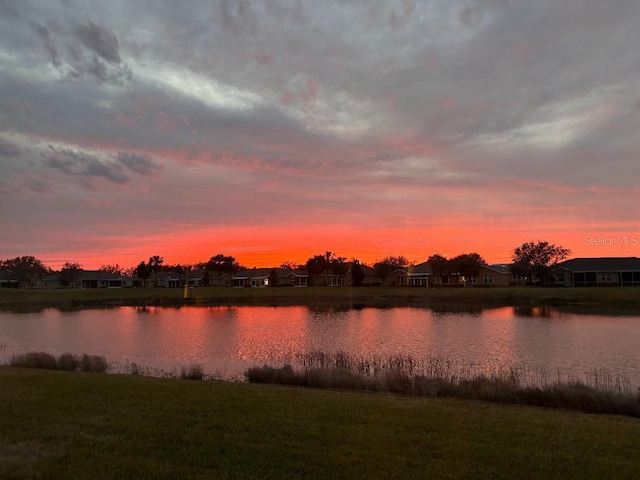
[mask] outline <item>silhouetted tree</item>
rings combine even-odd
[[[82,267],[79,263],[71,262],[66,262],[61,269],[59,279],[62,286],[66,287],[74,285],[77,275],[82,269]]]
[[[325,255],[316,255],[308,259],[305,265],[306,265],[307,272],[310,277],[315,279],[315,285],[317,286],[319,283],[319,277],[327,268],[327,263]]]
[[[349,265],[346,261],[346,257],[334,257],[330,260],[330,268],[333,274],[339,276],[341,286],[343,286],[343,280],[345,276],[349,269]]]
[[[408,260],[402,256],[389,256],[375,263],[374,263],[373,267],[377,275],[383,283],[388,275],[397,270],[402,268],[406,268],[409,264]]]
[[[164,261],[163,257],[156,255],[149,258],[148,264],[152,272],[157,272],[162,270],[162,268]]]
[[[278,267],[281,269],[294,270],[298,270],[301,266],[298,264],[294,262],[290,261],[285,261]]]
[[[204,268],[209,271],[222,272],[227,273],[231,275],[241,270],[242,268],[233,256],[226,256],[222,254],[217,254],[209,259],[204,265],[203,263]]]
[[[99,270],[102,271],[117,275],[121,275],[123,270],[118,264],[113,265],[111,264],[105,264],[107,265],[102,265]]]
[[[545,241],[540,241],[536,243],[532,242],[524,243],[519,247],[515,247],[512,258],[513,262],[520,274],[527,272],[530,277],[536,276],[544,287],[547,285],[548,276],[554,269],[557,264],[565,259],[571,253],[569,249],[549,243]]]
[[[270,273],[268,278],[269,286],[270,287],[277,287],[279,282],[278,279],[278,274],[276,269],[275,268],[270,271]]]
[[[146,263],[142,260],[134,269],[133,271],[136,276],[143,280],[143,284],[147,283],[146,282],[149,278],[152,272],[151,269],[150,265]]]
[[[362,285],[365,277],[365,273],[360,263],[357,259],[353,259],[351,267],[352,285],[357,287]]]
[[[32,256],[22,256],[4,260],[0,262],[0,267],[6,268],[13,271],[20,286],[24,287],[26,286],[31,287],[37,285],[37,281],[52,271],[44,265],[42,261]]]
[[[470,278],[479,276],[479,272],[481,267],[486,264],[485,260],[477,253],[472,253],[468,254],[462,254],[455,257],[449,261],[450,269],[463,276],[465,280],[465,286],[467,280]]]
[[[449,273],[449,260],[444,256],[437,254],[431,255],[427,261],[431,268],[434,276],[436,280],[436,284],[440,286],[442,285],[442,276]]]

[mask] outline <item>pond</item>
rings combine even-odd
[[[435,357],[453,359],[458,365],[471,366],[481,372],[523,364],[532,370],[581,376],[597,371],[626,376],[634,385],[640,385],[640,316],[614,316],[565,313],[553,309],[504,307],[468,313],[440,312],[422,308],[356,309],[341,311],[294,306],[286,307],[240,307],[126,307],[64,311],[49,309],[36,313],[0,312],[0,362],[7,363],[13,354],[36,350],[58,355],[65,352],[103,355],[118,368],[123,369],[131,363],[168,372],[189,364],[201,364],[207,372],[227,378],[241,378],[247,367],[266,364],[279,365],[292,360],[296,355],[320,350],[326,353],[345,352],[357,356],[409,355],[416,359]]]

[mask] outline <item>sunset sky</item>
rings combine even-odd
[[[109,262],[129,267],[158,254],[168,263],[195,263],[222,252],[249,266],[275,266],[286,260],[301,262],[325,250],[371,262],[392,254],[420,262],[435,253],[451,256],[475,250],[490,262],[509,262],[513,248],[527,241],[546,240],[572,249],[572,256],[640,256],[640,2],[636,0],[396,0],[152,1],[0,0],[0,259],[33,254],[55,269],[68,260],[92,269]]]

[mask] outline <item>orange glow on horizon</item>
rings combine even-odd
[[[301,264],[314,255],[330,251],[349,260],[355,258],[369,265],[385,257],[402,255],[412,262],[420,263],[436,252],[450,258],[462,253],[478,252],[489,263],[510,263],[513,249],[525,242],[544,240],[572,249],[569,258],[579,257],[640,256],[640,235],[595,233],[587,235],[580,233],[556,232],[548,235],[526,232],[492,229],[481,226],[470,228],[453,227],[386,229],[360,230],[356,227],[332,226],[313,226],[297,229],[283,229],[275,227],[248,227],[240,226],[223,229],[212,228],[196,232],[172,235],[169,244],[164,234],[127,244],[131,239],[120,239],[113,244],[123,246],[107,249],[36,254],[46,265],[58,269],[66,262],[78,262],[86,269],[96,269],[105,264],[117,264],[125,268],[134,266],[154,255],[163,256],[165,264],[193,264],[207,261],[211,256],[221,253],[234,256],[239,263],[248,267],[276,267],[286,261]]]

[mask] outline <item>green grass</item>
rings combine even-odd
[[[182,289],[149,288],[139,289],[36,290],[20,289],[0,289],[0,309],[27,310],[50,307],[69,308],[122,305],[287,305],[330,306],[335,308],[413,306],[417,307],[474,309],[509,305],[520,306],[569,306],[575,309],[625,310],[631,314],[640,311],[640,288],[548,288],[526,287],[464,288],[407,288],[391,287],[333,288],[327,287],[244,289],[217,287],[202,287],[190,289],[190,298],[184,301]]]
[[[43,478],[195,478],[473,478],[566,479],[637,478],[640,464],[637,448],[640,437],[640,423],[637,419],[591,415],[473,402],[414,399],[390,395],[326,391],[273,386],[185,381],[142,377],[31,370],[0,367],[0,479]]]

